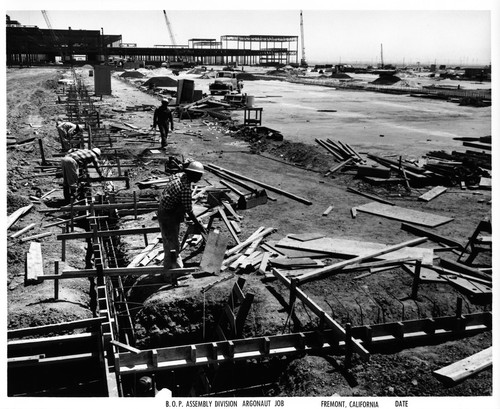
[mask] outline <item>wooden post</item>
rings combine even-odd
[[[58,300],[59,292],[59,279],[54,279],[54,299],[57,300]],[[60,261],[56,260],[54,262],[54,273],[55,275],[59,275],[59,262]]]
[[[43,143],[42,138],[38,139],[40,151],[42,162],[41,160],[41,165],[44,166],[48,165],[47,164],[45,157]]]
[[[137,219],[137,195],[135,189],[133,193],[134,207],[134,217],[136,221]]]
[[[418,288],[420,280],[420,274],[421,270],[422,260],[417,260],[415,266],[412,288],[411,298],[414,300],[418,300]]]
[[[64,239],[62,239],[62,246],[61,261],[65,262],[64,261],[66,260],[65,255],[66,257],[66,240]],[[68,229],[64,226],[62,226],[62,234],[65,234],[67,230]]]
[[[148,246],[148,240],[147,233],[144,233],[144,240],[145,246]],[[141,226],[144,228],[146,228],[146,226],[144,225]]]
[[[345,339],[345,355],[344,364],[345,368],[350,368],[352,363],[352,355],[353,351],[352,344],[352,336],[351,323],[347,323],[345,329],[346,334]]]

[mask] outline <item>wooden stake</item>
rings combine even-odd
[[[54,279],[54,299],[57,300],[59,299],[59,279]],[[54,262],[54,274],[56,275],[60,275],[59,270],[59,262],[60,261],[56,260]]]
[[[411,298],[414,300],[418,300],[418,288],[420,280],[420,276],[422,261],[418,259],[415,265],[414,275],[413,279],[412,288]]]

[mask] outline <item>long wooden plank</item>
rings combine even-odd
[[[392,206],[375,202],[371,202],[361,206],[357,206],[357,210],[363,212],[392,219],[408,222],[429,227],[436,227],[454,220],[454,218],[446,217],[414,210],[400,207],[398,206]]]
[[[8,330],[7,333],[7,339],[19,338],[23,337],[28,336],[38,335],[70,330],[78,328],[94,327],[102,323],[107,319],[104,317],[100,317],[96,318],[92,318],[72,321],[46,325],[42,326],[23,328]]]
[[[153,233],[160,233],[160,227],[148,227],[146,228],[125,229],[117,230],[105,230],[97,232],[97,237],[101,238],[106,237],[126,235],[144,234]],[[77,232],[75,233],[65,233],[57,235],[57,240],[67,240],[87,238],[91,238],[94,236],[93,232],[83,232],[81,233]]]
[[[462,146],[475,148],[479,149],[492,151],[492,144],[483,143],[479,142],[472,142],[464,141]]]
[[[308,241],[325,237],[325,235],[321,233],[304,233],[300,234],[290,234],[286,237],[303,242],[304,241]]]
[[[36,223],[31,223],[15,233],[10,236],[11,238],[15,238],[21,235],[30,230],[36,226]],[[65,220],[64,222],[66,222]]]
[[[277,230],[274,228],[267,228],[255,235],[256,234],[252,234],[249,238],[237,245],[226,251],[226,257],[230,256],[233,254],[237,253],[244,248],[248,246],[256,240],[262,237],[264,237],[272,233]]]
[[[195,271],[197,268],[181,268],[166,270],[165,272],[163,266],[149,266],[145,267],[136,267],[130,268],[126,267],[120,268],[103,268],[103,275],[112,277],[113,276],[141,275],[166,274],[187,274]],[[62,274],[56,275],[45,275],[38,277],[43,280],[62,279],[97,277],[99,273],[94,269],[87,269],[83,270],[75,270],[63,271]]]
[[[428,202],[433,199],[447,191],[447,188],[443,186],[435,186],[429,191],[418,197],[418,200]]]
[[[428,239],[424,237],[416,239],[390,246],[384,248],[365,255],[360,256],[318,269],[317,271],[305,274],[297,278],[297,282],[300,284],[310,281],[322,278],[342,269],[344,267],[350,265],[385,254],[390,253],[405,247],[419,244],[424,242]]]
[[[335,238],[323,238],[302,242],[288,238],[283,238],[275,244],[278,251],[289,249],[311,252],[315,252],[322,256],[333,255],[343,257],[354,257],[373,253],[375,251],[387,248],[386,244]],[[406,247],[387,254],[382,254],[376,257],[382,259],[392,259],[409,257],[413,259],[422,259],[422,263],[426,265],[432,265],[433,261],[434,253],[432,249],[413,247]],[[306,255],[308,258],[312,255]]]
[[[394,203],[386,200],[377,196],[373,195],[363,192],[357,190],[349,187],[347,189],[349,192],[358,194],[376,201],[387,204],[393,206],[394,206]]]
[[[473,276],[479,278],[491,281],[492,277],[486,273],[474,268],[458,262],[450,260],[444,259],[440,259],[439,263],[442,267],[459,272]]]
[[[433,232],[419,227],[404,223],[401,224],[401,229],[419,236],[424,236],[438,243],[447,244],[445,245],[456,247],[463,250],[464,246],[458,242],[454,240],[437,234]]]
[[[465,379],[493,365],[493,355],[492,347],[489,347],[475,354],[433,372],[433,375],[442,382],[447,383],[456,383]]]
[[[212,164],[207,165],[209,170],[214,168],[220,171],[224,172],[237,178],[245,180],[255,184],[269,190],[287,197],[300,202],[307,205],[312,205],[312,202],[306,199],[293,194],[278,188],[248,177],[229,170],[223,168]]]
[[[295,296],[299,299],[320,318],[324,320],[324,325],[333,330],[336,337],[340,340],[346,340],[346,333],[343,327],[333,319],[299,288],[295,288]],[[369,352],[362,346],[358,340],[352,339],[353,350],[360,355],[363,359],[368,360],[369,358]],[[280,273],[280,272],[273,268],[272,270],[275,277],[289,289],[293,288],[292,287],[291,281]]]
[[[31,242],[29,250],[26,256],[26,268],[25,285],[41,283],[38,277],[43,275],[43,263],[41,247],[41,243],[35,242]]]
[[[21,217],[25,214],[34,206],[32,202],[31,204],[28,205],[20,208],[15,211],[10,215],[7,218],[7,230]]]

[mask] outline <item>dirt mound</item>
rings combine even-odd
[[[282,70],[273,70],[266,72],[266,75],[281,76],[286,76],[289,74],[286,71]]]
[[[240,80],[250,81],[257,80],[257,79],[253,74],[249,73],[238,73],[237,75],[237,79]]]
[[[328,78],[343,79],[352,79],[352,77],[347,74],[343,73],[332,73],[332,75]]]
[[[391,75],[382,75],[371,83],[371,84],[376,85],[393,85],[396,83],[400,82],[401,80],[399,77]]]
[[[163,77],[154,77],[150,78],[142,84],[144,85],[142,86],[153,87],[177,87],[177,81],[171,78],[166,76],[161,76]]]
[[[124,71],[120,76],[120,77],[125,78],[143,78],[144,76],[143,74],[137,71]]]

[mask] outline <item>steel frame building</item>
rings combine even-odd
[[[159,65],[163,62],[183,62],[192,64],[211,65],[237,64],[242,65],[282,65],[298,63],[298,36],[255,35],[245,36],[223,35],[220,42],[214,39],[190,39],[188,45],[158,45],[154,47],[136,47],[130,43],[122,44],[122,35],[105,35],[98,30],[59,30],[41,29],[35,26],[23,26],[19,24],[7,24],[6,47],[7,65],[37,65],[55,63],[59,59],[64,63],[99,64],[118,59],[126,61],[142,61],[146,64]],[[80,56],[79,61],[75,61],[75,56]]]

